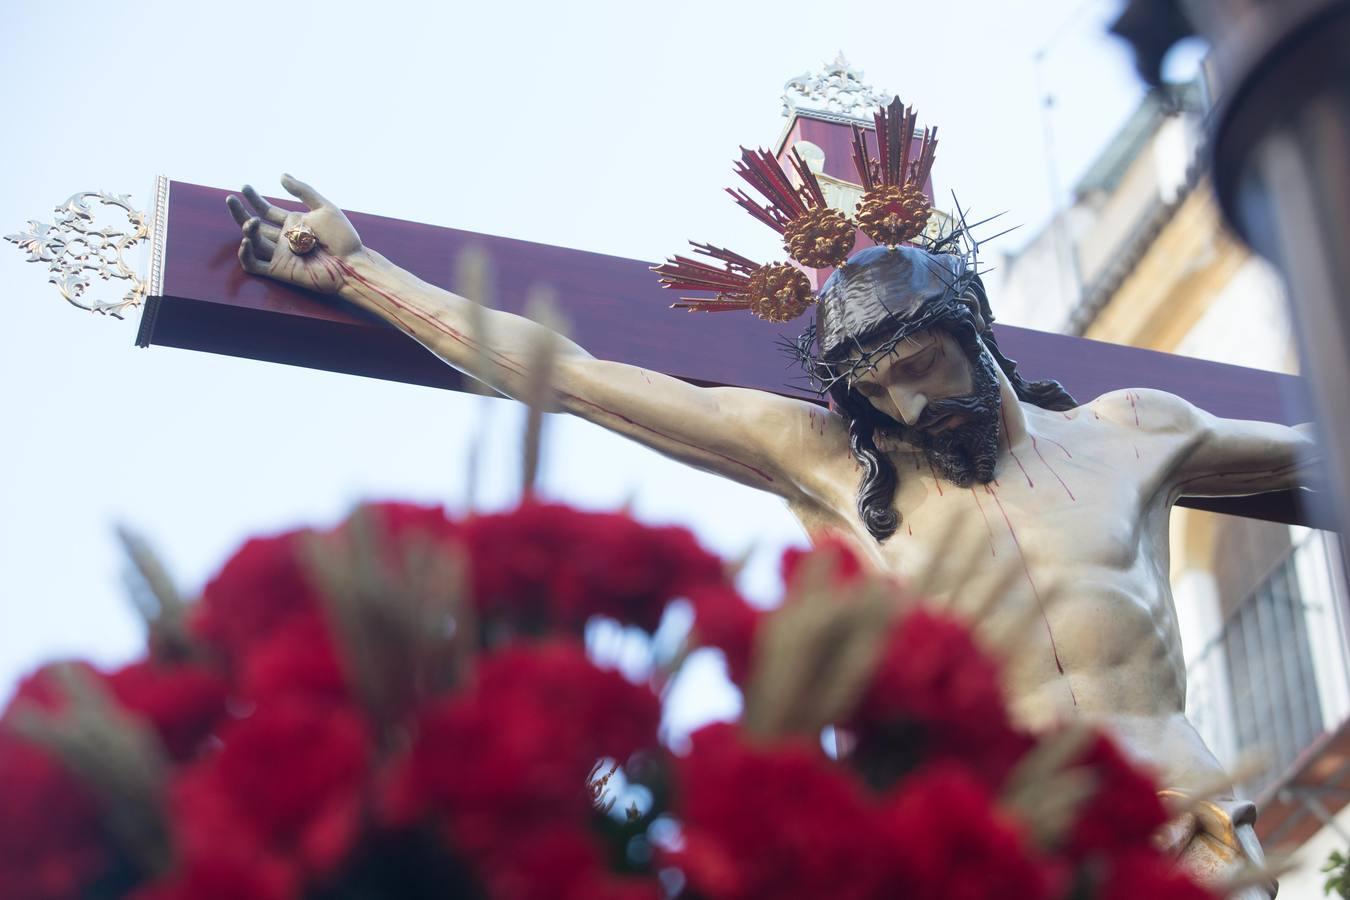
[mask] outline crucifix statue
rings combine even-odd
[[[946,233],[924,233],[932,205],[923,191],[936,144],[930,133],[914,139],[913,114],[896,102],[876,114],[875,146],[855,127],[855,156],[864,190],[855,220],[827,203],[809,165],[795,154],[788,169],[768,154],[745,152],[739,171],[769,202],[738,192],[737,201],[780,232],[796,263],[761,266],[721,248],[696,244],[711,263],[680,257],[656,269],[668,285],[715,295],[678,304],[696,310],[745,310],[779,322],[814,308],[814,324],[790,347],[830,406],[760,390],[696,385],[640,366],[600,359],[561,336],[553,373],[555,406],[691,465],[779,496],[808,531],[842,534],[878,569],[903,575],[926,569],[938,573],[934,592],[956,594],[1002,571],[951,571],[931,562],[953,551],[943,536],[973,534],[1019,575],[990,617],[1033,621],[1035,634],[1008,663],[1007,688],[1017,717],[1032,727],[1080,716],[1110,731],[1176,795],[1205,791],[1224,778],[1220,765],[1184,714],[1185,671],[1168,573],[1168,512],[1179,497],[1253,494],[1303,485],[1314,446],[1301,427],[1216,417],[1174,394],[1148,389],[1116,390],[1079,403],[1054,381],[1027,381],[999,348],[990,307],[963,222]],[[300,212],[273,205],[248,186],[227,204],[243,233],[238,258],[247,272],[346,300],[398,327],[445,362],[510,397],[522,397],[530,380],[529,360],[544,326],[509,312],[475,309],[472,301],[423,281],[366,245],[343,212],[308,185],[284,175],[282,185],[308,208]],[[1261,859],[1252,805],[1229,798],[1200,804],[1164,836],[1184,865],[1215,879]],[[805,272],[830,273],[816,289]],[[1261,886],[1243,896],[1270,896]]]

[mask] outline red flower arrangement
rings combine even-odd
[[[1023,898],[1208,897],[1152,848],[1151,835],[1167,818],[1153,786],[1105,737],[1088,735],[1066,766],[1089,774],[1093,788],[1066,821],[1046,822],[1027,801],[1066,772],[1031,765],[1037,747],[1072,736],[1026,734],[1007,715],[996,666],[960,621],[925,607],[900,586],[872,577],[842,542],[785,558],[788,597],[779,609],[761,612],[741,598],[722,563],[682,529],[646,527],[626,517],[529,502],[512,512],[452,520],[438,509],[391,504],[364,507],[331,532],[299,531],[248,541],[190,605],[147,576],[159,600],[146,658],[111,673],[76,664],[43,669],[23,683],[0,721],[0,792],[8,815],[0,827],[0,882],[13,900],[120,897],[129,900],[275,900],[402,897],[768,900],[772,898]],[[652,632],[670,603],[681,598],[695,610],[690,642],[720,649],[747,702],[742,722],[704,727],[679,754],[660,741],[662,674],[640,683],[591,659],[583,629],[597,615]]]

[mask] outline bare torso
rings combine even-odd
[[[1189,434],[1150,426],[1146,395],[1123,391],[1061,414],[1021,404],[1026,432],[1003,446],[995,482],[962,489],[936,476],[923,455],[901,445],[889,451],[901,475],[896,504],[902,518],[897,534],[880,545],[868,535],[856,511],[858,472],[847,452],[831,458],[817,494],[791,507],[809,531],[825,527],[848,535],[878,567],[906,576],[928,571],[930,591],[958,612],[989,583],[1015,568],[1015,577],[996,610],[963,610],[979,616],[978,628],[1010,649],[1005,667],[1013,712],[1028,726],[1041,726],[1072,716],[1085,716],[1116,732],[1135,756],[1156,768],[1167,786],[1183,789],[1213,782],[1222,769],[1184,716],[1185,670],[1168,573],[1169,478],[1194,439]],[[978,553],[943,544],[953,535],[979,544]]]

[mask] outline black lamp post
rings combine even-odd
[[[1319,415],[1337,514],[1350,516],[1350,0],[1130,0],[1112,29],[1133,45],[1142,77],[1157,86],[1163,56],[1178,39],[1198,34],[1209,42],[1219,102],[1209,129],[1214,188],[1227,223],[1255,250],[1276,265],[1288,285],[1303,366]]]

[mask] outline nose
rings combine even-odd
[[[913,427],[928,404],[928,399],[924,394],[898,391],[891,391],[891,398],[905,425]]]

